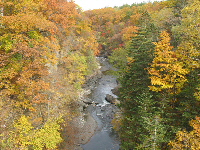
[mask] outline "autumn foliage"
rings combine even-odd
[[[186,130],[180,131],[179,130],[176,134],[176,139],[174,141],[170,141],[169,144],[170,145],[172,150],[188,149],[195,150],[200,149],[200,133],[199,135],[200,131],[199,132],[200,128],[200,119],[199,117],[195,117],[195,120],[191,120],[190,122],[190,126],[194,129],[192,131],[188,132]]]
[[[116,122],[115,127],[117,126],[121,141],[121,149],[170,149],[168,143],[171,139],[175,138],[175,134],[178,130],[187,128],[185,132],[179,131],[189,137],[191,127],[189,126],[188,121],[198,116],[200,108],[199,101],[199,87],[200,83],[199,76],[199,40],[199,0],[182,1],[176,0],[169,0],[160,2],[126,5],[119,7],[98,9],[84,12],[88,18],[97,37],[99,43],[100,53],[108,56],[109,60],[117,70],[117,74],[119,78],[121,87],[119,97],[120,102],[119,107],[122,111],[121,116],[117,115],[113,122]],[[192,137],[187,139],[188,144],[190,149],[192,144],[196,139]],[[177,143],[174,142],[175,147],[182,142],[177,139]],[[180,145],[177,149],[184,149]],[[197,147],[192,149],[198,149]]]
[[[79,115],[78,102],[80,91],[88,76],[92,76],[97,67],[96,56],[103,56],[108,57],[111,64],[118,69],[115,73],[119,78],[121,87],[119,97],[121,113],[117,115],[114,121],[121,139],[121,149],[199,149],[199,118],[194,116],[199,116],[200,110],[199,96],[200,86],[199,74],[200,46],[199,41],[200,23],[199,19],[200,13],[200,0],[169,0],[160,2],[126,5],[119,7],[110,7],[82,12],[80,8],[71,0],[2,0],[0,5],[0,111],[1,118],[0,123],[0,149],[59,149],[60,142],[66,143],[69,150],[74,143],[75,131],[72,118]],[[68,138],[63,142],[62,135],[64,131]]]
[[[184,84],[187,80],[185,76],[188,72],[188,70],[183,68],[183,63],[179,61],[180,59],[176,57],[176,52],[172,50],[173,48],[170,44],[170,38],[167,32],[164,31],[160,33],[161,39],[158,43],[154,43],[156,46],[154,50],[154,59],[153,59],[151,67],[148,69],[150,76],[152,86],[150,86],[150,90],[156,91],[160,91],[164,89],[170,90],[168,91],[178,93],[183,86]]]
[[[71,1],[59,0],[19,0],[6,0],[0,2],[2,16],[0,16],[0,67],[0,82],[1,126],[3,127],[0,132],[2,136],[1,140],[2,142],[1,149],[9,148],[12,149],[20,148],[25,149],[30,146],[36,149],[41,149],[45,147],[49,149],[56,148],[62,141],[60,134],[61,129],[60,124],[67,124],[70,119],[69,114],[72,103],[76,106],[76,99],[81,86],[85,80],[85,76],[92,73],[96,66],[95,57],[98,53],[97,49],[98,45],[88,23],[81,14],[77,12],[75,3]],[[65,122],[59,121],[60,116],[66,117]],[[65,87],[70,89],[68,93],[62,90]],[[56,70],[60,70],[63,74],[55,73]],[[48,131],[49,134],[45,136]],[[60,84],[64,82],[66,84]],[[74,115],[71,113],[71,117]]]

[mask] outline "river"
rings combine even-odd
[[[116,98],[117,96],[112,93],[111,89],[112,89],[117,86],[116,77],[112,75],[107,74],[107,71],[114,68],[108,63],[108,62],[106,58],[100,57],[97,58],[101,66],[101,72],[103,73],[102,78],[99,79],[96,84],[90,95],[88,95],[89,98],[93,100],[96,104],[97,105],[90,105],[87,109],[90,113],[97,123],[97,127],[94,134],[89,141],[85,145],[81,145],[81,147],[85,150],[118,150],[119,148],[120,141],[116,132],[112,129],[111,123],[114,113],[119,110],[118,109],[115,105],[109,103],[105,100],[106,94],[109,94]]]

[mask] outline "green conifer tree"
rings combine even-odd
[[[158,127],[159,121],[155,119],[157,110],[156,106],[156,102],[152,96],[153,92],[150,93],[148,86],[150,82],[148,73],[146,69],[149,65],[152,60],[152,53],[153,45],[151,41],[147,39],[147,32],[143,29],[139,29],[137,36],[133,38],[129,49],[128,50],[129,62],[125,70],[125,74],[121,77],[120,100],[120,106],[123,111],[122,116],[122,124],[121,128],[120,135],[122,141],[121,148],[124,149],[132,149],[153,147],[157,147],[158,137],[155,136],[155,132],[153,133],[154,129]],[[158,135],[162,132],[158,131],[160,132]]]

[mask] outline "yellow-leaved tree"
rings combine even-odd
[[[22,115],[17,121],[13,123],[12,128],[7,135],[4,133],[0,135],[5,138],[1,141],[1,149],[28,149],[30,148],[36,150],[42,150],[43,148],[52,149],[57,148],[57,146],[62,140],[61,135],[59,131],[61,130],[60,123],[64,120],[60,118],[54,119],[49,119],[44,123],[43,127],[35,129],[30,122],[30,121],[26,116]]]
[[[196,120],[191,120],[190,122],[190,126],[193,127],[193,130],[189,132],[185,131],[186,130],[182,131],[178,131],[176,135],[176,139],[174,141],[170,141],[168,145],[172,147],[170,148],[173,150],[180,150],[185,149],[196,150],[200,149],[200,117],[196,117]]]
[[[183,67],[183,63],[181,62],[177,56],[175,51],[173,51],[173,47],[171,46],[170,45],[170,39],[169,35],[166,31],[162,31],[160,34],[161,39],[158,43],[154,43],[155,45],[154,53],[154,57],[153,61],[151,65],[148,69],[149,75],[150,73],[151,86],[149,86],[150,90],[158,92],[163,90],[167,90],[170,93],[179,93],[184,83],[188,80],[184,77],[189,71],[185,68]]]

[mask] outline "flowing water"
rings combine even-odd
[[[88,110],[92,116],[96,121],[98,126],[96,130],[94,135],[91,138],[89,142],[84,145],[80,146],[85,150],[118,150],[120,142],[116,132],[112,129],[111,123],[113,116],[114,113],[118,110],[117,107],[112,104],[108,103],[105,99],[107,93],[115,97],[118,97],[112,93],[111,90],[112,89],[117,86],[116,77],[113,76],[105,73],[107,71],[114,68],[112,68],[112,67],[105,58],[101,57],[98,57],[99,61],[102,67],[101,66],[101,71],[104,73],[101,79],[97,82],[95,87],[92,92],[89,96],[97,105],[96,106],[92,106],[92,105],[87,108],[87,112]]]

